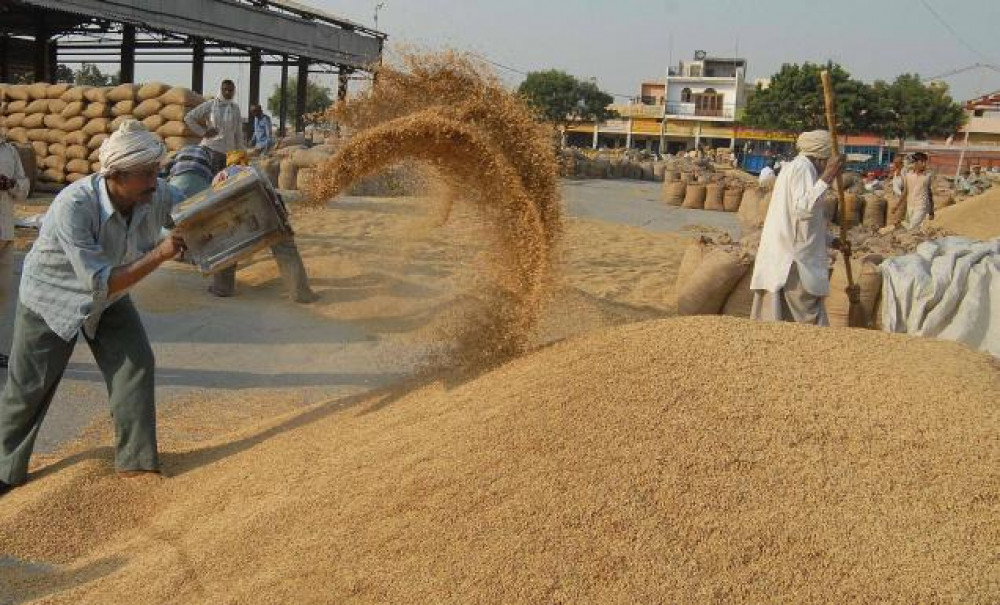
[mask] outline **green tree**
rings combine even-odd
[[[612,96],[602,91],[592,82],[582,81],[567,73],[559,70],[529,72],[517,91],[538,113],[543,119],[558,127],[564,127],[570,122],[579,120],[590,121],[603,121],[615,116],[615,113],[607,108],[614,101]]]
[[[305,108],[305,114],[324,112],[333,104],[331,89],[319,85],[311,81],[307,81],[307,90]],[[287,85],[287,96],[285,118],[287,123],[294,123],[297,100],[297,78],[288,78]],[[281,90],[280,85],[276,85],[267,101],[267,108],[276,121],[279,117],[281,97]]]
[[[876,81],[872,86],[876,109],[873,131],[887,138],[902,139],[908,138],[924,139],[931,136],[948,136],[954,134],[964,121],[964,113],[962,107],[952,99],[948,93],[947,85],[940,83],[924,84],[917,74],[901,74],[890,84],[883,81]]]
[[[115,75],[106,74],[102,73],[98,66],[92,63],[82,63],[80,68],[75,72],[74,79],[75,84],[79,86],[106,86],[117,85],[120,81],[120,72]]]
[[[877,105],[872,88],[865,83],[852,79],[847,71],[837,64],[821,65],[806,62],[802,65],[786,64],[771,79],[770,85],[766,88],[758,86],[748,100],[746,109],[741,120],[742,124],[754,127],[786,130],[798,132],[826,127],[824,98],[820,74],[823,69],[829,69],[835,98],[839,131],[845,133],[865,132],[871,130],[876,114]]]
[[[57,83],[68,83],[73,84],[75,81],[75,76],[73,70],[66,65],[58,63],[54,80]]]

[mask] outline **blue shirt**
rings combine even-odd
[[[267,147],[271,145],[272,141],[272,125],[270,117],[266,115],[262,115],[254,119],[253,124],[253,134],[251,140],[251,146],[256,147]]]
[[[103,310],[128,293],[124,290],[109,297],[108,288],[110,274],[114,268],[133,262],[154,248],[161,237],[161,229],[169,225],[171,209],[184,198],[177,189],[160,179],[150,202],[136,206],[129,221],[113,208],[102,174],[95,174],[71,184],[54,199],[43,221],[38,238],[25,258],[20,288],[20,302],[44,319],[49,328],[67,342],[71,341],[82,327],[89,338],[94,336]]]
[[[200,145],[190,145],[179,150],[173,159],[169,173],[169,177],[174,177],[185,173],[194,172],[203,176],[210,181],[214,175],[210,150]]]

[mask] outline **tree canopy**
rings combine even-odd
[[[80,68],[73,73],[73,83],[79,86],[110,86],[120,84],[120,73],[112,75],[102,73],[98,66],[92,63],[83,63]]]
[[[305,108],[305,114],[325,112],[333,103],[330,89],[319,85],[312,81],[307,81],[307,90]],[[297,102],[297,78],[291,76],[287,82],[287,98],[285,116],[286,122],[294,122]],[[267,102],[267,108],[275,120],[279,119],[281,91],[280,85],[275,85],[272,93]]]
[[[837,63],[824,66],[806,62],[802,65],[786,64],[773,76],[767,89],[759,86],[749,98],[741,123],[755,127],[796,131],[826,128],[824,101],[820,73],[824,69],[829,69],[837,107],[838,130],[845,134],[871,133],[888,138],[947,136],[954,133],[964,120],[962,109],[948,94],[947,87],[941,84],[924,84],[916,74],[903,74],[890,84],[880,80],[870,85],[853,78]]]
[[[614,112],[608,109],[613,100],[612,96],[600,90],[595,83],[581,80],[563,71],[553,70],[530,72],[518,88],[518,93],[537,111],[541,118],[556,125],[562,125],[575,120],[600,121],[606,120],[614,116]]]

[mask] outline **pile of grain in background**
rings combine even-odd
[[[112,476],[107,449],[56,464],[45,476],[5,496],[0,511],[0,551],[55,567],[0,566],[0,599],[53,603],[498,602],[928,602],[994,603],[1000,600],[997,511],[1000,459],[1000,373],[992,360],[956,344],[878,333],[705,317],[639,323],[564,341],[450,390],[440,385],[329,402],[211,442],[167,450],[168,481],[122,482]]]
[[[959,204],[939,210],[936,214],[936,219],[933,224],[956,234],[983,240],[1000,237],[1000,188],[994,187],[980,195],[968,198]]]
[[[404,57],[401,68],[381,67],[372,91],[333,110],[331,116],[354,132],[331,159],[315,167],[310,190],[313,201],[320,204],[347,190],[353,183],[405,161],[418,160],[431,168],[450,193],[446,200],[472,204],[491,228],[495,262],[480,269],[491,279],[486,292],[479,293],[483,304],[465,316],[446,340],[455,343],[447,362],[471,366],[495,363],[525,350],[552,285],[552,257],[561,232],[561,214],[557,181],[557,165],[549,128],[537,122],[528,107],[481,66],[460,55],[447,53]]]

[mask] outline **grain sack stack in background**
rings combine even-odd
[[[95,87],[40,83],[28,85],[4,85],[1,118],[10,140],[19,146],[31,149],[37,169],[37,182],[56,187],[71,183],[100,170],[99,149],[104,140],[126,119],[137,119],[163,139],[169,151],[175,151],[186,145],[196,143],[200,140],[186,128],[183,119],[189,110],[203,101],[203,97],[187,89],[154,82],[142,86],[129,83],[111,87]]]

